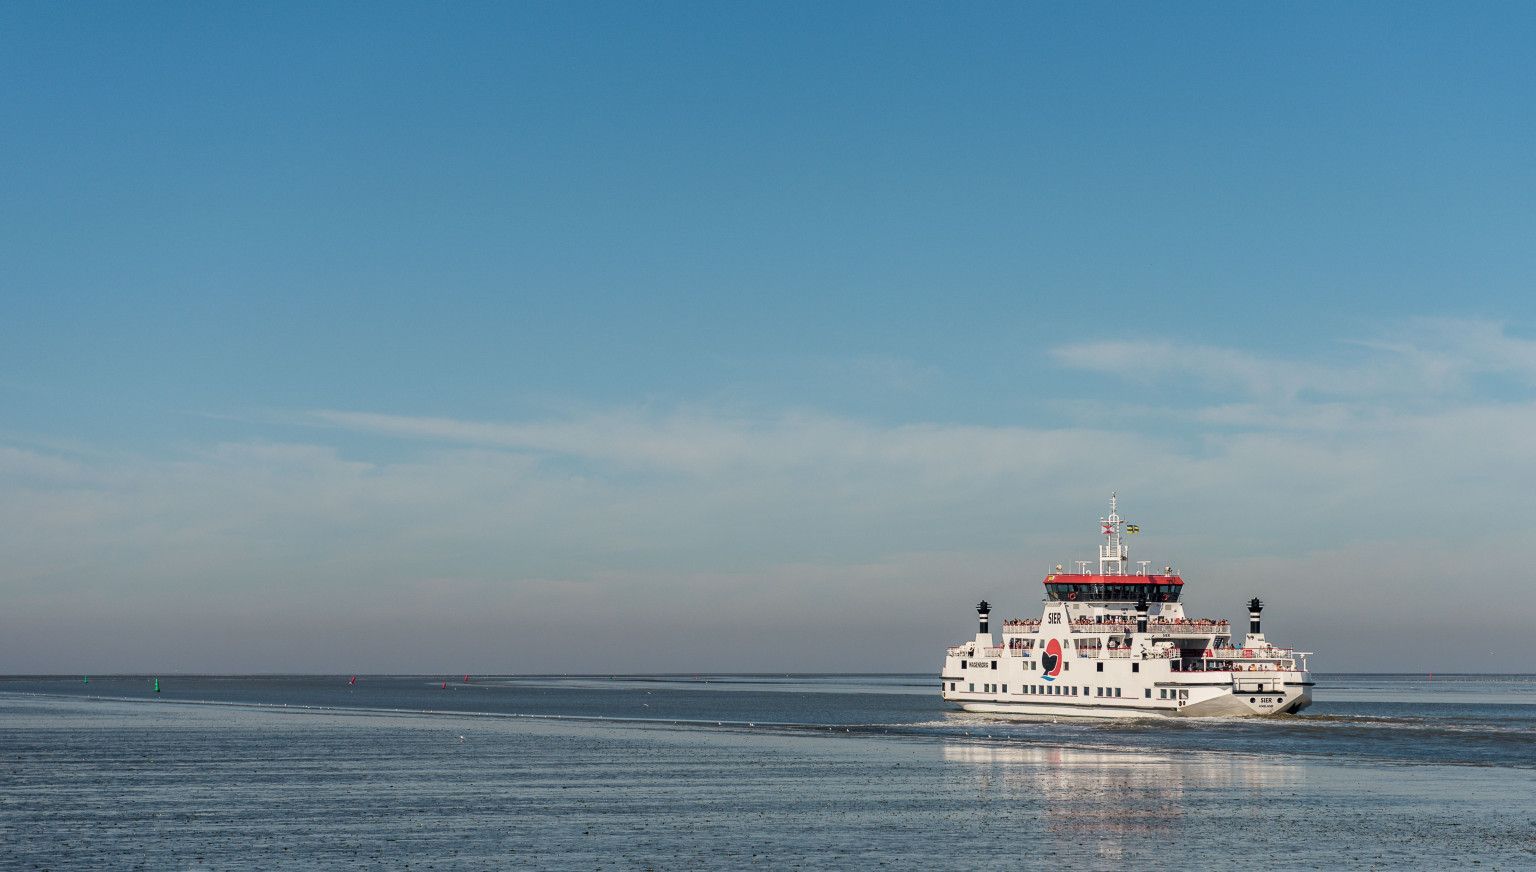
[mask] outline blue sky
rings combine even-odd
[[[1189,571],[1197,610],[1229,615],[1253,592],[1272,602],[1272,634],[1319,650],[1321,669],[1486,669],[1487,603],[1450,603],[1437,647],[1375,622],[1380,607],[1408,621],[1448,582],[1474,570],[1504,600],[1494,636],[1522,632],[1536,615],[1508,555],[1529,552],[1536,372],[1535,10],[1523,4],[1064,5],[798,4],[71,5],[16,3],[0,10],[0,401],[0,584],[13,604],[0,615],[0,670],[207,669],[589,671],[624,669],[930,669],[982,594],[1013,614],[1034,609],[1042,567],[1092,553],[1094,522],[1113,488],[1145,531],[1137,549]],[[608,641],[556,654],[579,624]]]

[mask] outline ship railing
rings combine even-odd
[[[1156,634],[1202,636],[1230,634],[1230,622],[1208,623],[1164,623],[1148,622],[1148,632]],[[1068,625],[1073,633],[1106,634],[1134,633],[1137,626],[1135,621],[1121,621],[1105,623],[1075,623]]]
[[[1135,632],[1136,622],[1117,622],[1115,623],[1076,623],[1069,625],[1072,632],[1081,633],[1093,633],[1116,634]]]
[[[1143,654],[1137,649],[1132,647],[1110,648],[1090,648],[1076,649],[1077,656],[1089,659],[1102,659],[1111,658],[1120,659],[1135,658],[1151,660],[1158,659],[1180,659],[1182,655],[1177,649],[1171,651],[1163,649],[1150,649]]]
[[[1290,665],[1275,663],[1250,663],[1248,664],[1234,664],[1230,667],[1219,667],[1207,666],[1203,668],[1191,668],[1181,671],[1193,674],[1206,673],[1238,674],[1300,672],[1294,665]]]
[[[1151,617],[1149,624],[1156,627],[1172,627],[1179,628],[1186,627],[1201,630],[1213,629],[1224,630],[1230,629],[1231,622],[1227,620],[1195,619],[1161,620]]]
[[[1001,647],[989,647],[987,648],[983,648],[981,656],[989,658],[1000,657],[1004,656],[1005,649]]]
[[[972,648],[966,645],[947,648],[947,656],[972,656]]]
[[[1258,660],[1294,659],[1298,652],[1292,649],[1274,647],[1252,648],[1234,648],[1208,649],[1212,652],[1207,656],[1200,652],[1204,659],[1239,660],[1245,661]]]
[[[1195,635],[1229,635],[1232,627],[1229,621],[1186,620],[1176,621],[1160,621],[1151,618],[1148,623],[1149,632]],[[1073,632],[1096,633],[1118,633],[1135,630],[1137,622],[1133,619],[1101,622],[1078,621],[1066,624]],[[1010,619],[1002,623],[1003,632],[1033,632],[1041,628],[1041,621]]]
[[[1230,635],[1231,625],[1229,621],[1219,621],[1213,622],[1203,621],[1163,622],[1149,621],[1148,632],[1170,634],[1195,635]]]
[[[1234,662],[1203,660],[1191,658],[1183,671],[1198,672],[1234,672],[1238,673],[1256,671],[1262,672],[1277,671],[1283,672],[1292,671],[1305,671],[1296,660],[1286,659],[1263,660]]]

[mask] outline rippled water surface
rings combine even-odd
[[[932,676],[452,676],[335,676],[162,676],[158,695],[149,676],[0,678],[0,868],[61,868],[898,868],[970,869],[1067,864],[1082,867],[1408,868],[1430,865],[1536,868],[1536,676],[1320,676],[1314,706],[1301,716],[1260,720],[1018,721],[954,712],[941,705]]]

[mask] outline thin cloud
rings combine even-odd
[[[183,668],[332,669],[364,651],[386,668],[428,668],[443,651],[488,651],[519,668],[585,671],[616,668],[613,648],[565,653],[547,615],[578,613],[613,626],[626,663],[657,669],[688,668],[675,640],[683,627],[726,613],[766,652],[730,661],[733,668],[926,668],[928,649],[912,652],[912,638],[952,632],[975,595],[1025,610],[1045,567],[1092,553],[1091,520],[1111,489],[1143,527],[1138,556],[1176,563],[1211,585],[1210,608],[1257,593],[1298,615],[1326,600],[1327,617],[1303,643],[1328,653],[1329,668],[1373,668],[1371,648],[1354,629],[1378,618],[1372,600],[1324,593],[1357,590],[1382,554],[1397,595],[1420,600],[1443,592],[1449,555],[1529,551],[1536,537],[1518,522],[1523,483],[1536,477],[1536,402],[1458,394],[1436,404],[1400,401],[1410,384],[1459,384],[1481,371],[1520,375],[1529,344],[1499,328],[1434,323],[1401,348],[1356,348],[1383,387],[1373,394],[1364,378],[1348,386],[1357,396],[1310,392],[1340,365],[1308,361],[1289,382],[1269,376],[1282,362],[1221,348],[1159,378],[1209,380],[1224,366],[1234,396],[1135,428],[892,424],[803,411],[748,417],[710,408],[620,408],[520,421],[486,421],[334,410],[305,413],[304,441],[233,440],[197,446],[173,458],[0,445],[0,576],[11,606],[0,618],[0,637],[26,640],[10,669],[159,665],[166,652],[221,635],[235,660]],[[1448,646],[1536,619],[1518,597],[1497,615],[1446,624],[1468,629]],[[355,456],[355,436],[394,438],[395,450]],[[869,618],[856,627],[821,620],[827,610]],[[272,626],[292,629],[284,651],[269,651]],[[772,654],[772,639],[796,638],[796,656]]]
[[[1295,402],[1314,397],[1379,403],[1429,395],[1443,397],[1467,391],[1470,379],[1479,375],[1503,375],[1536,385],[1536,342],[1513,336],[1502,322],[1446,319],[1414,319],[1398,323],[1378,337],[1342,342],[1334,360],[1324,361],[1255,353],[1235,348],[1156,341],[1096,341],[1063,345],[1051,350],[1052,359],[1060,365],[1146,383],[1181,383],[1198,389],[1267,401]]]
[[[1126,435],[1083,429],[1060,430],[932,424],[928,423],[885,426],[834,416],[799,413],[750,420],[694,410],[661,414],[622,410],[558,421],[501,423],[324,410],[312,413],[313,420],[331,427],[428,442],[483,446],[661,471],[715,473],[727,468],[769,470],[901,466],[931,477],[974,477],[1089,460],[1135,447]]]

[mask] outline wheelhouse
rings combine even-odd
[[[1112,575],[1057,574],[1046,577],[1044,581],[1048,600],[1054,601],[1103,602],[1136,602],[1144,598],[1149,602],[1178,602],[1184,582],[1179,575]]]

